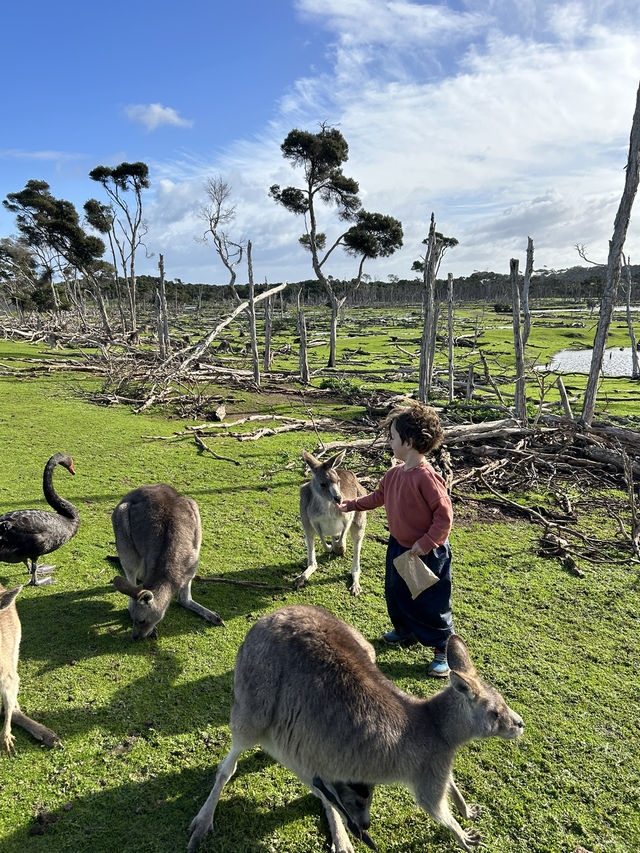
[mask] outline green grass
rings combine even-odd
[[[22,507],[42,507],[41,479],[44,463],[55,450],[72,453],[77,476],[56,470],[56,489],[79,507],[82,521],[78,535],[54,555],[56,585],[24,589],[17,601],[23,627],[20,701],[25,712],[57,731],[65,748],[47,751],[16,727],[16,756],[0,758],[0,848],[4,853],[75,852],[172,853],[186,848],[188,824],[208,794],[217,764],[228,748],[233,664],[238,647],[255,618],[281,605],[299,602],[324,605],[374,640],[383,672],[408,691],[424,697],[441,687],[425,677],[428,654],[420,648],[385,650],[376,639],[388,628],[383,591],[383,514],[371,513],[362,556],[362,596],[349,598],[350,557],[325,559],[306,587],[295,593],[292,581],[305,564],[304,544],[298,516],[298,488],[305,478],[299,450],[317,446],[315,433],[291,433],[246,443],[227,438],[206,439],[217,452],[241,461],[240,467],[200,454],[192,441],[148,441],[142,435],[168,435],[190,423],[156,413],[136,417],[123,407],[100,408],[83,401],[74,390],[96,386],[95,378],[56,375],[25,381],[0,378],[0,512]],[[537,555],[538,527],[525,523],[475,523],[459,505],[451,539],[454,556],[454,620],[482,675],[497,686],[526,722],[520,742],[484,741],[462,749],[456,763],[456,779],[468,800],[486,807],[477,823],[491,853],[570,853],[580,844],[594,853],[629,853],[640,848],[640,751],[638,744],[640,629],[637,618],[640,601],[638,570],[623,563],[589,567],[583,580]],[[159,640],[132,643],[126,599],[109,584],[115,569],[105,558],[114,552],[110,512],[126,491],[140,484],[165,481],[198,500],[204,525],[200,573],[286,586],[282,592],[194,582],[194,598],[222,615],[227,627],[217,629],[173,603],[159,627]],[[203,853],[304,853],[329,849],[321,806],[291,774],[259,750],[246,752],[220,801],[213,832],[202,845]],[[451,835],[417,810],[408,791],[394,786],[376,789],[371,833],[381,853],[457,850]],[[258,409],[301,415],[307,405],[299,397],[269,399],[235,389],[227,394],[229,415]],[[399,332],[392,325],[384,333],[341,339],[341,346],[371,350],[370,364],[390,368],[385,335]],[[0,581],[7,587],[26,580],[22,566],[0,564]],[[37,347],[0,342],[0,356],[37,354]],[[357,408],[321,398],[320,408],[351,417]],[[585,516],[581,529],[591,535],[603,520]],[[602,494],[603,518],[609,495]]]

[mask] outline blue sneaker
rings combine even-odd
[[[394,629],[384,634],[381,638],[384,643],[391,646],[400,645],[412,645],[418,641],[412,633],[406,634],[400,634]]]
[[[428,665],[427,675],[434,677],[448,677],[450,670],[447,661],[445,651],[436,650],[432,662]]]

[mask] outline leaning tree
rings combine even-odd
[[[90,289],[99,309],[105,334],[111,339],[112,333],[97,275],[98,263],[105,250],[105,245],[99,238],[88,234],[81,228],[77,211],[71,202],[54,197],[47,182],[35,180],[29,180],[22,191],[8,194],[3,203],[6,209],[15,214],[19,232],[29,245],[49,248],[60,255],[68,264],[82,275]]]
[[[288,134],[281,147],[284,158],[303,170],[304,178],[302,187],[272,185],[268,194],[278,203],[294,214],[304,216],[305,232],[298,240],[310,253],[314,272],[329,296],[332,314],[331,324],[329,366],[335,367],[338,312],[347,297],[338,295],[324,268],[327,261],[337,247],[342,246],[347,252],[360,259],[356,275],[352,282],[354,288],[358,287],[362,279],[365,260],[388,256],[402,246],[402,224],[391,216],[364,211],[358,195],[359,185],[355,180],[344,175],[342,167],[348,158],[348,145],[340,130],[322,124],[320,132],[316,133],[295,129]],[[319,229],[317,219],[319,202],[336,207],[341,222],[354,223],[343,230],[327,248],[327,235]]]

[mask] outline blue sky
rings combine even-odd
[[[402,0],[283,0],[226,3],[197,0],[97,4],[36,1],[6,8],[0,66],[5,81],[0,144],[0,198],[21,189],[29,178],[47,180],[54,195],[71,200],[79,208],[91,196],[105,200],[87,173],[97,165],[142,160],[150,166],[151,187],[145,198],[148,258],[139,260],[138,271],[156,273],[158,254],[164,254],[167,276],[194,282],[224,283],[228,278],[210,246],[197,241],[204,229],[200,216],[206,179],[219,175],[230,183],[238,213],[228,232],[232,238],[252,240],[256,280],[291,281],[312,277],[308,256],[297,243],[304,222],[276,206],[267,194],[270,184],[296,184],[297,176],[280,154],[279,145],[292,127],[316,131],[321,121],[340,127],[351,148],[344,172],[359,181],[364,208],[394,215],[403,222],[406,243],[400,253],[364,268],[375,277],[410,276],[411,262],[419,255],[432,210],[441,231],[458,238],[460,245],[446,255],[441,274],[465,275],[481,268],[507,272],[511,256],[524,260],[528,235],[535,239],[535,267],[561,268],[579,263],[574,244],[585,244],[593,258],[604,261],[623,184],[632,118],[640,75],[640,16],[636,0],[577,2],[462,0],[440,4]],[[355,260],[337,252],[327,272],[341,278],[355,275]],[[635,215],[626,246],[633,262],[640,260],[640,214]],[[341,226],[330,209],[323,210],[319,222],[331,240]],[[0,237],[14,232],[13,218],[0,211]]]

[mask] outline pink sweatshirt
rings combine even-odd
[[[427,461],[406,471],[399,464],[386,472],[375,491],[363,497],[346,502],[349,511],[368,510],[384,505],[391,535],[403,546],[409,548],[418,541],[425,554],[447,540],[451,527],[453,514],[452,505],[443,479]]]

